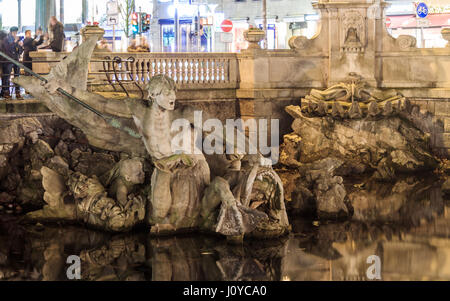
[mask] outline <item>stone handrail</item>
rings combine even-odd
[[[179,89],[189,89],[236,88],[238,80],[237,59],[236,54],[228,53],[130,53],[114,53],[114,57],[119,57],[125,61],[119,65],[119,71],[126,72],[131,72],[130,77],[139,84],[146,84],[153,75],[160,74],[165,74],[174,79]],[[134,59],[134,62],[128,62],[130,58]]]
[[[122,63],[118,64],[116,68],[119,80],[133,80],[142,87],[146,85],[151,77],[157,74],[165,74],[174,79],[177,85],[178,89],[186,90],[211,89],[236,89],[238,86],[238,68],[237,55],[233,53],[127,53],[96,52],[93,56],[90,68],[90,77],[96,80],[106,80],[103,64],[98,60],[102,60],[106,57],[113,59],[117,57],[122,59]],[[38,52],[34,52],[30,54],[33,59],[33,71],[40,73],[48,73],[51,67],[58,61],[65,57],[68,53]],[[110,72],[110,79],[115,83],[117,79]],[[107,69],[111,72],[112,68],[110,64]]]

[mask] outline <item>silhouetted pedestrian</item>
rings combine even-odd
[[[45,47],[47,49],[51,49],[55,52],[59,52],[63,51],[64,47],[65,37],[64,30],[64,26],[61,22],[60,23],[54,15],[50,19],[49,26],[50,42],[49,46]]]
[[[26,32],[25,30],[25,38],[23,44],[24,52],[23,59],[24,65],[30,69],[32,69],[32,59],[30,56],[30,52],[35,51],[37,51],[37,47],[43,43],[44,42],[44,38],[42,34],[42,31],[38,30],[34,38],[32,38],[31,30],[27,30]]]
[[[3,45],[3,43],[7,36],[7,33],[5,31],[1,30],[0,30],[0,51],[3,52],[4,52]],[[2,58],[0,58],[0,76],[2,76],[3,64],[4,59]],[[0,97],[3,97],[3,89],[0,89]],[[3,84],[3,79],[2,81],[2,86]]]
[[[13,59],[18,61],[23,51],[23,42],[20,41],[18,35],[18,27],[11,27],[10,32],[7,37],[3,40],[2,47],[5,54]],[[20,67],[17,66],[11,63],[3,63],[2,73],[2,93],[4,98],[11,98],[10,91],[10,81],[11,71],[15,70],[14,71],[14,77],[20,76]],[[15,87],[16,99],[21,99],[20,86],[15,84],[14,87]]]

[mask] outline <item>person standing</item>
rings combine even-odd
[[[7,36],[7,33],[5,31],[1,30],[0,31],[0,51],[3,52],[4,52],[3,45],[3,43]],[[2,58],[0,58],[0,77],[2,74],[3,66],[4,62],[3,64],[4,59]],[[0,89],[0,97],[3,97],[3,90],[4,89]],[[3,84],[3,79],[2,81],[2,86]],[[1,84],[0,87],[1,88]]]
[[[37,51],[37,47],[43,43],[44,42],[44,38],[41,30],[37,30],[36,34],[34,38],[32,38],[31,30],[26,30],[25,33],[25,38],[23,42],[24,53],[23,58],[23,64],[30,69],[32,69],[32,59],[30,56],[30,52],[35,51]]]
[[[19,41],[18,32],[18,27],[11,27],[10,32],[3,42],[3,51],[6,55],[15,60],[18,61],[23,51],[23,42]],[[7,99],[11,98],[10,91],[10,81],[11,71],[15,70],[14,71],[14,77],[20,77],[20,67],[17,66],[11,63],[3,63],[2,72],[2,91],[3,97]],[[20,86],[15,84],[16,99],[22,99],[20,92]]]
[[[55,52],[59,52],[63,51],[64,47],[65,38],[64,29],[64,25],[60,22],[59,22],[55,16],[51,16],[49,24],[50,42],[49,46],[45,48],[51,49]]]

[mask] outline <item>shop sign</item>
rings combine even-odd
[[[429,13],[432,14],[450,13],[450,3],[449,5],[441,6],[430,6],[429,9]]]

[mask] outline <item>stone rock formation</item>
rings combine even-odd
[[[290,106],[285,109],[295,119],[292,125],[293,132],[285,136],[280,159],[281,163],[298,171],[300,177],[296,180],[297,186],[294,191],[294,209],[301,211],[312,211],[323,217],[328,216],[351,216],[353,200],[346,193],[341,176],[349,176],[359,174],[369,174],[377,181],[392,181],[402,174],[436,170],[439,163],[430,146],[430,136],[424,133],[431,125],[432,120],[428,116],[424,116],[401,95],[394,91],[383,91],[368,87],[357,75],[351,73],[348,82],[336,85],[324,91],[312,90],[311,94],[302,99],[301,106]]]
[[[353,209],[348,199],[343,178],[336,175],[343,165],[343,161],[329,158],[312,163],[307,163],[300,166],[296,169],[281,175],[284,183],[289,203],[288,207],[293,214],[311,217],[317,217],[321,219],[338,219],[351,217]]]
[[[325,158],[335,158],[345,162],[339,174],[344,175],[374,171],[374,176],[379,179],[389,180],[399,173],[404,173],[435,169],[438,165],[438,161],[432,153],[429,142],[430,137],[419,129],[420,124],[416,126],[409,115],[414,115],[411,106],[407,100],[394,92],[370,91],[366,89],[364,84],[352,82],[337,85],[323,92],[314,90],[302,102],[301,106],[290,106],[285,109],[295,119],[292,125],[293,133],[286,136],[281,156],[281,162],[286,165],[295,167],[307,163],[315,162]]]

